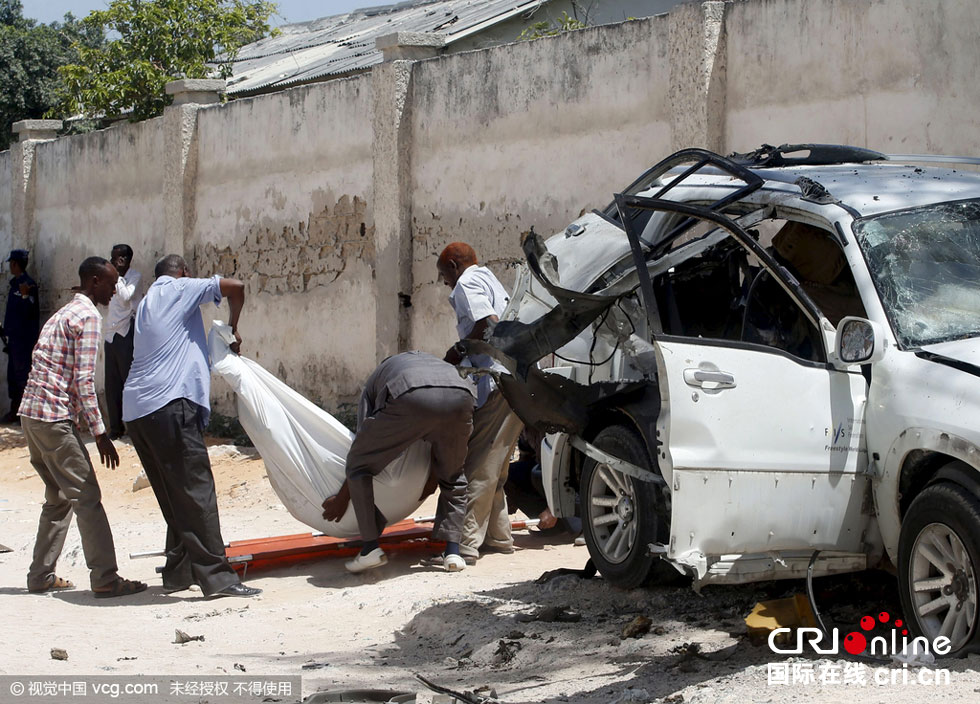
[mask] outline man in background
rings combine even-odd
[[[39,335],[40,325],[38,291],[36,283],[26,272],[28,261],[28,250],[13,249],[7,259],[13,277],[10,282],[3,325],[0,335],[5,335],[5,350],[8,356],[7,378],[10,407],[8,412],[0,421],[4,423],[19,423],[17,414],[31,367],[31,354]]]
[[[203,433],[210,415],[210,364],[201,306],[209,302],[219,305],[223,297],[229,298],[230,322],[236,341],[230,348],[238,354],[241,341],[237,328],[245,296],[242,281],[216,276],[206,279],[190,278],[185,260],[177,255],[166,255],[155,266],[156,281],[148,288],[135,316],[134,358],[123,392],[123,418],[168,526],[166,542],[166,562],[162,571],[163,590],[174,593],[197,583],[205,596],[253,597],[262,590],[244,585],[228,562],[221,533],[214,480]]]
[[[131,269],[133,250],[128,244],[118,244],[112,247],[110,261],[119,274],[114,295],[109,303],[103,331],[105,356],[104,371],[106,402],[110,439],[117,439],[125,434],[125,427],[122,418],[122,399],[123,389],[132,363],[134,330],[132,323],[139,301],[138,291],[141,280],[140,272]]]
[[[73,588],[72,582],[56,575],[55,568],[63,547],[73,513],[76,517],[92,589],[97,598],[135,594],[146,589],[146,583],[124,579],[118,575],[113,538],[101,500],[101,492],[92,463],[79,435],[77,414],[80,409],[96,442],[102,464],[114,470],[119,462],[118,455],[105,430],[95,390],[95,376],[100,337],[101,316],[95,304],[107,305],[114,293],[118,274],[108,261],[99,257],[88,257],[79,268],[80,286],[71,301],[54,314],[45,325],[33,355],[33,363],[20,408],[21,423],[29,449],[31,463],[45,484],[45,499],[41,512],[32,563],[27,578],[28,591],[35,593]]]
[[[460,553],[467,562],[474,563],[481,552],[513,553],[513,541],[506,497],[504,491],[510,458],[522,428],[522,424],[489,375],[481,375],[477,383],[478,395],[464,468],[467,484],[467,506]],[[497,322],[510,299],[499,281],[487,267],[478,265],[476,253],[467,243],[456,242],[447,246],[439,256],[437,266],[439,278],[452,289],[449,300],[457,319],[456,329],[460,339],[482,340],[489,327]],[[486,355],[474,355],[464,359],[453,346],[446,352],[445,359],[448,363],[505,371],[504,367]]]

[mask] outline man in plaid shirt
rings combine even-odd
[[[92,463],[78,432],[79,413],[84,416],[90,430],[95,437],[102,464],[114,470],[120,459],[103,425],[95,390],[96,359],[101,340],[100,328],[101,316],[95,304],[107,305],[114,292],[119,273],[102,257],[89,257],[79,267],[80,287],[73,299],[50,318],[42,330],[32,356],[32,366],[19,412],[22,428],[29,447],[31,463],[45,483],[45,501],[42,508],[32,563],[28,575],[28,590],[35,593],[74,587],[71,582],[56,575],[55,566],[62,550],[73,513],[77,514],[79,531],[94,594],[101,598],[137,593],[147,588],[145,583],[123,579],[118,575],[113,538],[101,500],[101,493]]]

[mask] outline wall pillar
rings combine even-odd
[[[376,246],[375,279],[377,289],[376,304],[376,361],[414,346],[410,333],[411,296],[413,288],[412,265],[411,190],[411,92],[412,64],[417,60],[436,56],[445,43],[440,35],[400,32],[376,38],[376,47],[382,51],[384,61],[372,68],[374,104],[374,191],[373,198]]]
[[[36,180],[34,174],[35,147],[39,142],[57,139],[57,133],[63,126],[62,120],[23,120],[13,123],[12,130],[18,137],[18,141],[11,145],[12,190],[11,201],[11,223],[12,247],[30,250],[33,258],[36,242],[36,229],[34,223]]]
[[[165,209],[165,254],[181,254],[193,266],[191,240],[195,223],[195,181],[197,165],[197,112],[203,106],[219,103],[227,81],[219,79],[185,79],[166,83],[166,94],[174,96],[172,105],[165,108],[163,117],[165,134],[164,193]]]
[[[672,149],[699,147],[722,153],[724,149],[725,100],[726,82],[726,51],[724,21],[727,3],[723,0],[710,0],[699,3],[682,4],[674,7],[669,14],[669,46],[670,78],[669,99],[672,117]]]

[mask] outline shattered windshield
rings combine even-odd
[[[980,199],[939,204],[867,218],[855,223],[854,230],[867,259],[868,265],[886,312],[902,346],[908,348],[980,335]]]

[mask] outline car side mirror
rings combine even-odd
[[[877,362],[884,356],[885,340],[880,326],[863,318],[849,316],[842,319],[837,327],[835,344],[836,356],[843,365],[859,365]]]

